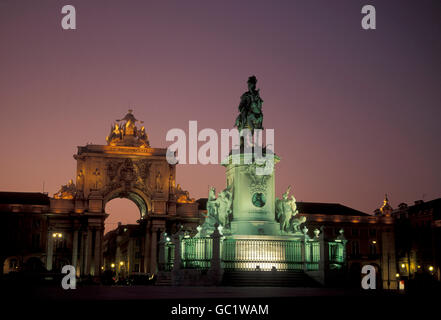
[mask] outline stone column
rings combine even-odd
[[[180,270],[181,268],[181,236],[179,232],[175,234],[174,234],[172,238],[172,239],[174,246],[174,259],[173,270]]]
[[[129,236],[128,243],[128,264],[127,269],[129,277],[130,275],[133,271],[134,263],[134,242],[135,240]]]
[[[182,233],[183,232],[179,231],[172,236],[172,241],[174,245],[174,259],[172,273],[172,281],[173,285],[177,285],[181,284],[181,271],[180,273],[181,267],[181,247]]]
[[[144,273],[149,273],[150,271],[149,259],[150,255],[150,236],[149,229],[150,225],[148,224],[146,224],[145,236],[144,247]]]
[[[73,233],[72,254],[72,264],[75,268],[75,269],[77,268],[78,252],[78,232],[76,229]]]
[[[321,231],[319,238],[320,248],[320,260],[319,264],[320,280],[322,284],[325,284],[325,280],[327,269],[328,271],[329,259],[329,247],[328,243],[325,239],[325,230],[322,226]]]
[[[85,252],[84,256],[85,262],[85,266],[84,275],[89,275],[91,270],[90,270],[92,254],[92,233],[90,229],[88,229],[87,232],[85,242]]]
[[[210,268],[213,270],[217,270],[218,272],[221,268],[220,249],[220,240],[221,236],[217,228],[215,228],[215,229],[211,236],[213,245],[212,257],[211,262]]]
[[[117,246],[115,256],[115,270],[116,268],[118,275],[120,272],[120,261],[122,261],[120,246],[118,245],[120,236],[117,236]]]
[[[383,289],[397,289],[396,272],[397,274],[396,265],[395,241],[392,226],[387,226],[382,230],[381,235],[380,243],[379,245],[381,249],[382,259],[381,267],[382,271]]]
[[[79,235],[80,243],[79,248],[80,252],[79,253],[79,258],[78,265],[79,273],[76,273],[80,276],[84,274],[84,270],[85,266],[84,261],[84,240],[85,242],[84,232],[80,230]]]
[[[302,246],[301,251],[303,264],[302,268],[305,273],[308,269],[307,267],[308,261],[306,261],[307,254],[306,249],[307,251],[307,244],[309,239],[310,239],[308,235],[308,229],[305,224],[302,230],[303,235],[301,239],[302,243]],[[312,260],[311,249],[311,245],[308,253],[310,262]]]
[[[102,241],[102,230],[100,229],[96,229],[95,234],[95,241],[94,260],[94,276],[98,276],[100,275],[101,267],[101,263]]]
[[[221,234],[220,234],[218,229],[218,225],[216,223],[215,228],[215,229],[211,236],[212,240],[212,257],[210,265],[210,270],[209,270],[211,281],[216,285],[220,284],[222,277],[221,255],[220,248]]]
[[[161,233],[159,245],[159,252],[158,263],[159,261],[158,269],[159,271],[163,271],[165,268],[166,260],[165,251],[165,247],[166,243],[167,233],[163,232],[164,233]]]
[[[343,261],[343,266],[346,271],[347,269],[348,264],[347,261],[347,240],[342,240],[343,250],[343,255],[342,253]]]
[[[301,238],[301,258],[303,263],[302,264],[302,268],[305,272],[307,270],[306,253],[306,239],[304,236],[302,240]]]
[[[152,228],[151,238],[150,265],[150,272],[152,273],[156,273],[157,271],[157,233],[158,229],[154,228],[153,230]]]
[[[46,264],[46,268],[49,272],[50,271],[52,270],[53,258],[53,240],[52,231],[49,231],[47,237],[48,237],[47,242],[47,247]]]

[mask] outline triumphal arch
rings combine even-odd
[[[117,197],[130,199],[136,204],[140,212],[139,222],[141,231],[143,262],[141,268],[142,272],[155,273],[157,268],[158,242],[161,232],[172,232],[180,228],[194,229],[200,222],[197,203],[176,182],[176,167],[167,162],[165,148],[152,148],[142,121],[137,120],[131,109],[124,117],[112,124],[106,145],[89,144],[85,146],[79,146],[74,158],[77,162],[77,169],[75,181],[71,180],[51,199],[46,269],[53,270],[57,254],[59,264],[71,264],[75,266],[79,276],[99,275],[103,266],[103,244],[104,222],[108,215],[105,211],[106,203]],[[60,233],[65,239],[67,252],[61,260],[56,242]]]

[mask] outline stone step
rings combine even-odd
[[[225,271],[224,274],[222,284],[226,286],[270,286],[293,287],[317,287],[321,285],[318,283],[302,271],[279,271],[275,272],[269,271]]]
[[[168,286],[172,285],[172,280],[171,273],[169,272],[162,272],[158,274],[157,279],[155,283],[156,286]]]

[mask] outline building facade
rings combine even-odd
[[[52,198],[41,194],[17,194],[3,193],[2,210],[6,212],[12,231],[2,243],[3,270],[19,269],[22,264],[15,256],[28,254],[29,248],[22,252],[21,246],[28,248],[26,241],[40,242],[40,254],[36,255],[48,272],[59,272],[60,266],[68,264],[75,266],[78,277],[99,276],[104,266],[103,256],[104,222],[108,215],[105,211],[106,203],[117,197],[131,199],[140,209],[140,223],[138,232],[142,234],[141,240],[142,244],[141,261],[138,265],[141,272],[150,273],[156,272],[159,234],[164,231],[173,232],[180,226],[190,229],[200,224],[198,205],[180,186],[175,184],[176,168],[167,161],[166,149],[151,147],[144,127],[137,128],[138,121],[130,109],[126,116],[112,125],[110,134],[107,138],[107,145],[98,145],[90,144],[78,147],[78,152],[73,156],[77,163],[76,182],[71,181],[62,187]],[[29,237],[18,241],[9,241],[9,237]],[[26,228],[40,231],[22,233]]]
[[[392,213],[395,218],[395,230],[397,246],[398,273],[401,278],[412,282],[423,282],[437,280],[441,279],[440,267],[441,265],[441,197],[427,202],[420,200],[409,206],[402,202]]]
[[[359,287],[361,279],[361,270],[363,266],[368,264],[374,266],[376,270],[377,287],[385,289],[396,289],[397,285],[396,272],[397,268],[396,257],[394,231],[394,220],[390,212],[374,216],[348,207],[340,204],[329,203],[297,202],[299,214],[305,216],[308,229],[313,230],[319,226],[323,226],[325,238],[330,239],[335,238],[342,230],[347,242],[347,272],[346,285]]]
[[[0,271],[3,274],[11,272],[23,271],[32,272],[40,272],[45,269],[44,263],[46,260],[46,246],[48,233],[43,231],[47,229],[47,217],[50,206],[50,199],[47,194],[39,193],[13,192],[0,192],[0,208],[1,220],[0,243],[0,262],[2,267]],[[57,252],[61,254],[61,249],[64,243],[60,243],[60,247]]]

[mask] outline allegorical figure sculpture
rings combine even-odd
[[[66,185],[62,185],[60,189],[57,193],[54,194],[54,198],[57,199],[74,199],[75,196],[77,191],[75,184],[74,184],[72,178]]]
[[[292,232],[296,233],[300,232],[300,225],[306,222],[306,217],[304,216],[300,216],[302,217],[293,217],[291,221],[290,228],[289,230]]]
[[[232,211],[232,194],[230,190],[229,189],[225,189],[220,193],[218,195],[218,200],[217,198],[218,206],[218,220],[219,224],[223,226],[224,228],[228,228],[229,226],[230,218]]]
[[[257,79],[254,75],[247,80],[248,86],[248,91],[241,96],[241,100],[239,106],[239,110],[240,114],[236,117],[235,126],[240,132],[244,129],[249,129],[252,134],[255,129],[263,129],[263,120],[262,107],[263,101],[260,97],[259,93],[259,89],[256,89]]]
[[[231,219],[232,209],[232,192],[228,188],[219,193],[216,199],[216,190],[214,187],[210,187],[209,192],[207,203],[207,216],[203,224],[199,229],[199,236],[204,237],[210,235],[214,230],[216,225],[222,226],[223,230],[229,230],[230,226],[229,225]]]
[[[138,133],[137,133],[139,141],[145,146],[149,146],[150,145],[149,143],[148,136],[145,131],[145,127],[143,125]]]
[[[289,194],[291,187],[290,185],[282,196],[282,199],[276,198],[275,206],[276,210],[276,219],[280,224],[280,228],[282,231],[289,232],[291,219],[297,212],[296,208],[295,199],[293,195],[289,199]]]
[[[144,123],[141,121],[137,120],[130,109],[123,119],[116,120],[120,124],[116,123],[111,126],[110,134],[106,138],[107,143],[112,146],[120,146],[143,147],[150,147],[148,136],[145,131],[145,127],[143,125],[139,130],[136,126],[136,122]]]
[[[158,192],[162,192],[162,186],[161,175],[160,171],[158,171],[156,177],[155,181],[156,187],[156,191]]]
[[[182,189],[179,183],[174,191],[178,204],[179,203],[194,203],[195,201],[195,199],[190,197],[190,195],[188,191]],[[174,182],[173,180],[173,184],[174,186]]]
[[[136,122],[140,121],[136,119],[133,114],[131,109],[130,109],[123,119],[117,120],[115,120],[120,122],[122,121],[126,121],[123,127],[125,136],[126,135],[136,135],[136,130],[137,130],[136,126]]]
[[[216,190],[213,186],[209,189],[209,193],[207,203],[207,213],[209,217],[212,217],[216,219],[217,221],[218,211],[218,204],[216,196]]]
[[[298,213],[295,196],[291,195],[289,198],[289,193],[291,189],[291,186],[289,186],[286,191],[283,195],[281,199],[276,198],[276,204],[275,202],[276,210],[276,220],[280,223],[280,227],[281,231],[286,232],[296,233],[300,232],[300,225],[306,221],[306,217],[303,216],[299,217],[295,217]]]

